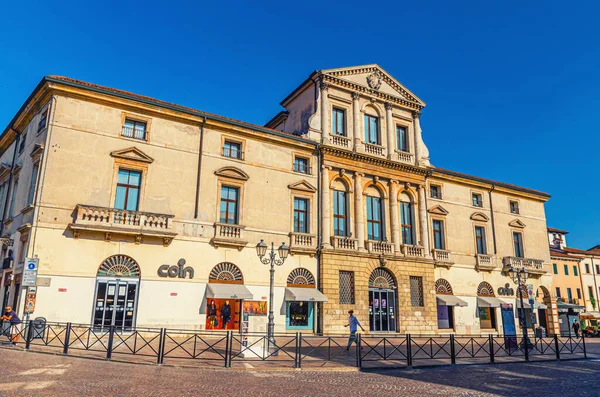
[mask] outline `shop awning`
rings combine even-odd
[[[467,302],[453,295],[436,295],[437,301],[437,305],[442,306],[457,306],[464,307],[469,306]]]
[[[326,302],[329,300],[325,295],[315,288],[286,288],[285,293],[285,301],[303,301],[322,302]]]
[[[500,307],[503,302],[504,304],[504,302],[497,298],[493,297],[478,297],[477,300],[478,307],[491,307],[495,308]]]
[[[593,312],[585,312],[580,314],[580,319],[593,320],[595,320],[600,319],[600,312],[595,312],[591,311]]]
[[[534,301],[534,309],[547,309],[547,305],[544,304],[536,301]],[[525,309],[531,309],[531,306],[528,300],[524,300],[524,303]],[[515,306],[520,309],[521,308],[520,301],[519,299],[516,300],[516,304]]]
[[[253,299],[253,294],[242,284],[216,284],[208,283],[206,294],[208,298],[225,299]]]
[[[570,310],[575,311],[573,312],[581,313],[585,311],[585,307],[560,301],[558,301],[557,304],[558,307],[558,311],[566,312]]]

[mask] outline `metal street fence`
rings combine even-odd
[[[556,336],[539,338],[531,336],[525,339],[521,336],[465,336],[457,335],[431,336],[390,334],[386,335],[358,335],[354,344],[348,345],[348,335],[321,335],[300,333],[290,334],[275,334],[271,339],[265,334],[241,334],[237,331],[195,331],[160,328],[137,328],[122,332],[113,326],[100,328],[85,324],[65,323],[46,323],[42,326],[31,322],[23,324],[20,330],[20,342],[24,342],[26,350],[105,359],[162,364],[208,366],[231,368],[241,366],[252,368],[268,366],[277,367],[302,368],[350,366],[362,368],[399,367],[416,367],[438,365],[508,362],[519,362],[587,358],[585,338]],[[11,338],[3,328],[3,334]]]

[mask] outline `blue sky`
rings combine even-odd
[[[0,17],[0,127],[4,128],[43,75],[58,74],[118,88],[262,125],[280,110],[278,103],[314,70],[344,66],[378,63],[427,103],[421,121],[433,165],[549,192],[552,196],[546,207],[548,226],[570,230],[568,242],[572,247],[587,248],[600,243],[600,217],[595,206],[600,194],[598,175],[600,87],[600,6],[599,2],[499,1],[359,2],[285,2],[107,1],[90,3],[68,0],[56,1],[5,2]]]

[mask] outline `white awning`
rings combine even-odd
[[[588,312],[585,312],[580,314],[580,318],[583,319],[590,319],[588,320],[600,319],[600,312],[597,312],[592,311]]]
[[[325,295],[315,288],[286,288],[285,293],[285,301],[303,301],[322,302],[326,302],[329,300]]]
[[[242,284],[216,284],[210,283],[207,285],[206,298],[227,299],[253,299],[253,294]]]
[[[547,307],[545,304],[535,301],[534,302],[534,309],[547,309]],[[524,300],[524,303],[525,309],[531,309],[531,306],[528,300]],[[519,308],[520,309],[521,307],[519,298],[518,300],[517,298],[515,307]]]
[[[579,305],[567,303],[560,301],[557,302],[558,311],[561,312],[567,312],[571,310],[576,313],[582,313],[585,311],[585,307]]]
[[[469,306],[467,302],[453,295],[436,295],[437,301],[437,305],[442,306],[457,306],[464,307]]]
[[[503,301],[497,298],[493,297],[478,297],[477,299],[477,303],[478,307],[486,307],[495,308],[500,307],[502,303],[505,303]]]

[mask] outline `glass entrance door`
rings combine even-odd
[[[369,289],[369,299],[370,305],[369,309],[370,331],[377,332],[396,332],[395,294],[395,290],[377,289]]]
[[[137,300],[138,280],[118,279],[98,279],[97,283],[94,313],[94,327],[99,330],[105,330],[111,325],[115,325],[117,332],[130,331],[135,325],[135,317],[137,306]]]

